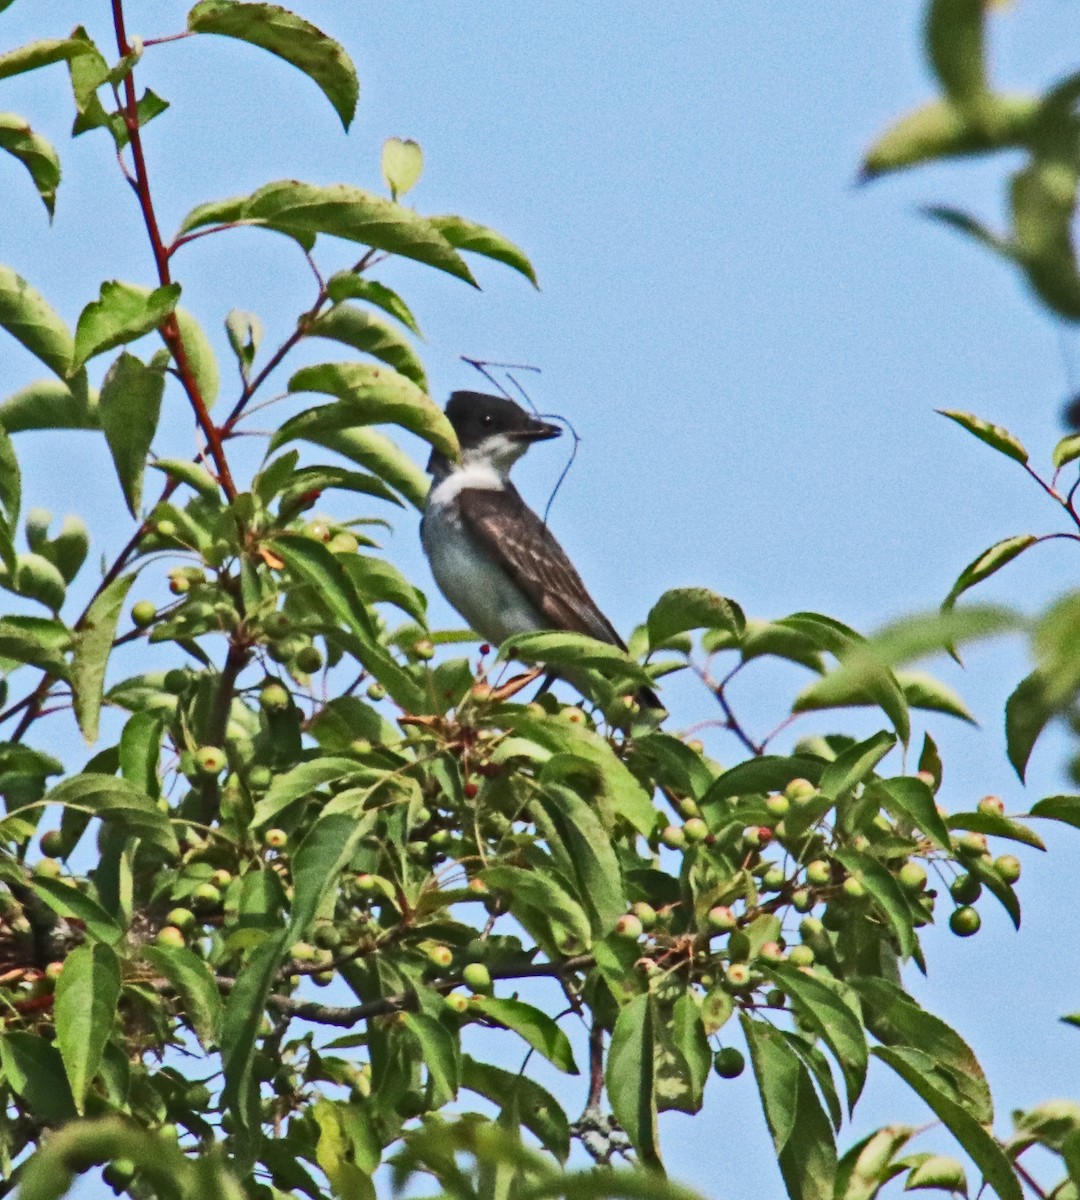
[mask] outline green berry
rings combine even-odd
[[[1005,809],[1005,805],[1003,801],[999,796],[989,795],[984,797],[978,802],[977,809],[979,813],[986,815],[997,816],[1004,815]]]
[[[182,668],[173,668],[166,673],[163,680],[163,689],[170,694],[179,695],[185,692],[190,682],[190,675],[188,671]]]
[[[486,995],[492,991],[492,980],[489,969],[481,962],[470,962],[463,967],[462,976],[463,983],[474,992]]]
[[[118,1194],[129,1186],[136,1176],[136,1166],[131,1160],[124,1158],[118,1158],[107,1164],[102,1171],[102,1179]]]
[[[176,536],[177,528],[173,521],[167,519],[163,519],[156,522],[154,526],[154,530],[159,536],[167,538],[172,538]]]
[[[450,966],[453,960],[453,954],[449,947],[441,944],[430,946],[426,952],[428,958],[431,963],[440,968],[446,968]]]
[[[783,949],[777,941],[769,941],[762,944],[758,952],[759,958],[769,963],[778,963],[783,961],[784,955]]]
[[[153,623],[157,615],[157,608],[153,601],[147,599],[136,602],[132,607],[130,616],[134,625],[139,628],[145,628]]]
[[[366,693],[369,699],[374,702],[378,702],[385,698],[386,692],[385,687],[377,682],[373,682],[367,689]]]
[[[832,873],[829,863],[824,860],[818,859],[809,863],[806,869],[806,881],[813,886],[825,886],[832,882]]]
[[[192,897],[195,908],[203,911],[215,909],[220,906],[222,898],[221,893],[217,887],[210,883],[204,883],[195,888]]]
[[[927,873],[921,865],[915,862],[907,861],[899,870],[897,878],[902,888],[909,893],[916,894],[922,891],[927,881]]]
[[[183,1097],[185,1105],[192,1110],[199,1113],[208,1108],[212,1099],[212,1093],[206,1085],[196,1083],[188,1086],[185,1090]]]
[[[660,835],[660,841],[666,846],[673,849],[678,849],[683,848],[686,844],[687,839],[683,827],[673,825],[669,825],[663,829]]]
[[[309,674],[319,670],[323,664],[323,656],[321,652],[316,646],[309,644],[302,647],[295,656],[295,665],[299,671]]]
[[[786,875],[784,869],[779,865],[774,865],[769,867],[762,877],[762,888],[767,891],[777,891],[782,888],[786,880]]]
[[[709,928],[715,932],[728,932],[737,928],[737,920],[731,908],[726,906],[715,906],[709,910],[707,917]]]
[[[329,986],[334,981],[335,973],[333,970],[327,970],[314,973],[311,977],[312,981],[316,986],[323,987]]]
[[[412,648],[414,657],[422,661],[430,661],[435,656],[435,647],[433,642],[429,639],[418,639],[414,644]]]
[[[642,925],[644,930],[651,930],[655,925],[658,918],[655,909],[647,903],[643,902],[637,902],[631,906],[631,912],[638,918]]]
[[[324,950],[336,950],[342,945],[342,935],[339,929],[331,923],[327,922],[316,926],[313,935],[316,946]]]
[[[770,815],[777,818],[782,818],[790,811],[791,805],[791,800],[785,795],[779,793],[775,793],[766,797],[765,806]]]
[[[632,913],[626,913],[615,922],[614,932],[616,936],[630,940],[635,940],[641,937],[643,933],[643,925],[640,919]]]
[[[736,1047],[725,1047],[717,1052],[714,1057],[713,1064],[716,1074],[723,1078],[729,1079],[738,1077],[745,1070],[745,1060],[743,1055]]]
[[[675,806],[679,814],[685,819],[700,817],[701,813],[700,808],[696,801],[691,798],[683,798],[678,801]]]
[[[279,683],[268,683],[261,691],[259,695],[259,703],[266,712],[278,712],[283,711],[289,707],[290,699],[288,691]]]
[[[809,890],[803,888],[794,892],[792,896],[792,905],[797,912],[803,913],[811,911],[814,906],[814,898]]]
[[[38,861],[34,867],[34,872],[38,877],[50,879],[58,879],[62,873],[62,867],[59,861],[51,857],[45,857]]]
[[[1019,859],[1013,855],[1006,854],[994,859],[992,866],[998,877],[1008,884],[1015,883],[1021,876],[1021,865]]]
[[[165,919],[167,926],[172,926],[185,933],[190,932],[196,924],[195,914],[189,909],[184,907],[175,907],[168,912]]]
[[[737,962],[731,964],[726,968],[724,977],[725,985],[729,990],[737,992],[746,990],[750,984],[751,975],[749,967],[745,963]]]
[[[685,839],[692,844],[703,842],[708,837],[709,831],[708,827],[704,820],[698,817],[687,819],[682,828]]]
[[[784,795],[792,804],[803,804],[817,793],[816,787],[808,780],[804,778],[797,778],[790,781],[784,789]]]
[[[213,885],[219,889],[225,889],[232,881],[233,877],[231,872],[226,869],[222,868],[214,871],[210,881]]]
[[[982,890],[982,885],[978,878],[971,874],[960,874],[949,885],[950,896],[960,905],[969,905],[975,902],[980,897]]]
[[[445,998],[445,1004],[449,1011],[457,1015],[463,1015],[468,1011],[469,1005],[469,998],[461,993],[450,993]]]
[[[271,784],[273,780],[273,774],[271,770],[268,766],[262,764],[258,764],[250,768],[248,775],[248,783],[250,788],[257,791],[261,791],[267,789]]]
[[[281,850],[288,844],[288,835],[284,830],[275,827],[266,831],[263,838],[264,846],[269,849],[276,850]]]
[[[961,854],[980,856],[987,852],[987,839],[985,835],[977,832],[965,832],[956,841],[957,849]]]
[[[866,890],[862,880],[854,876],[849,876],[843,882],[842,889],[845,895],[852,899],[862,899],[866,894]]]
[[[165,947],[180,948],[184,947],[186,943],[183,932],[175,926],[171,925],[166,925],[159,930],[155,936],[155,940],[157,944]]]
[[[977,911],[969,906],[963,906],[954,910],[949,919],[949,926],[953,933],[961,937],[969,937],[976,933],[981,926],[981,919]]]
[[[203,746],[194,751],[194,759],[197,771],[204,777],[216,777],[227,765],[227,757],[225,752],[222,748],[215,746]]]
[[[792,966],[799,967],[809,967],[815,962],[815,955],[813,949],[804,943],[791,948],[788,958]]]
[[[64,849],[64,838],[59,830],[49,830],[42,835],[39,841],[39,846],[43,855],[52,858],[57,858],[63,855]]]
[[[359,548],[358,539],[352,534],[348,532],[337,532],[328,543],[328,547],[334,554],[349,554],[356,553]]]

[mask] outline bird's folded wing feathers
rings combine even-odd
[[[464,523],[482,545],[485,551],[527,596],[553,630],[581,633],[625,649],[625,645],[617,632],[593,601],[572,564],[547,527],[524,502],[512,485],[504,489],[463,489],[458,497]]]

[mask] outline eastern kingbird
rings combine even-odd
[[[511,468],[533,443],[558,437],[562,429],[532,415],[509,398],[462,390],[452,394],[445,411],[461,446],[460,464],[435,451],[427,467],[433,479],[421,524],[421,540],[437,583],[446,598],[480,636],[496,645],[517,634],[547,630],[574,632],[626,649],[624,641],[593,601],[573,565],[544,522],[527,506],[508,477]],[[649,707],[663,707],[651,689],[642,688],[638,698]]]

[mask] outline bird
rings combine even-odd
[[[488,642],[499,644],[516,635],[539,631],[562,631],[583,634],[626,651],[626,644],[589,594],[576,569],[543,520],[528,506],[508,477],[513,466],[533,444],[561,436],[562,428],[530,413],[508,397],[471,391],[453,391],[444,412],[457,435],[461,453],[457,462],[436,449],[426,468],[433,477],[421,522],[421,542],[440,591],[470,626]],[[645,707],[663,708],[654,692],[643,686],[636,697]]]

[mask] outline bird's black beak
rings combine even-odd
[[[562,435],[562,427],[534,418],[527,427],[512,431],[509,435],[513,440],[528,443],[552,439]]]

